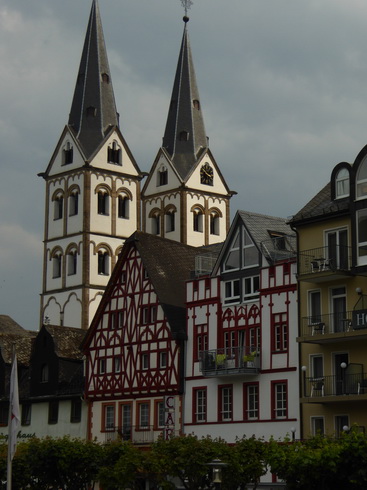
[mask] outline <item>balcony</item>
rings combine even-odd
[[[152,426],[143,427],[133,426],[114,426],[105,430],[105,442],[112,442],[117,440],[122,441],[130,441],[136,445],[148,445],[152,443],[156,440],[163,434],[164,430],[163,428],[156,428]],[[175,435],[179,435],[179,431],[173,431]],[[172,430],[170,428],[170,434],[172,434]]]
[[[314,343],[318,344],[350,340],[366,339],[367,333],[367,310],[355,310],[353,311],[323,315],[316,315],[302,318],[301,322],[300,337],[296,340],[300,342]]]
[[[323,247],[302,251],[299,254],[298,274],[299,280],[311,282],[323,282],[336,279],[343,278],[351,274],[351,247],[336,245],[332,247]]]
[[[310,403],[324,403],[340,401],[354,401],[363,400],[365,403],[367,399],[367,376],[362,373],[355,373],[349,374],[345,373],[344,376],[340,377],[333,375],[318,377],[304,377],[304,398],[300,401]]]
[[[201,352],[200,370],[203,375],[208,377],[242,375],[255,375],[259,373],[260,369],[260,358],[258,352],[245,347],[236,347],[234,348],[209,350]]]

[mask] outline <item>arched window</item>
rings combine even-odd
[[[154,212],[150,214],[151,224],[151,233],[154,235],[159,235],[160,233],[160,212],[158,211],[154,211]]]
[[[220,217],[218,213],[216,212],[211,212],[210,217],[210,234],[213,235],[219,235],[220,233],[219,222],[220,224]]]
[[[68,275],[75,275],[77,272],[77,250],[73,250],[69,252],[67,256],[67,263]]]
[[[73,163],[73,148],[70,142],[66,142],[66,143],[63,148],[62,165],[67,165]]]
[[[346,197],[349,196],[350,188],[350,184],[349,173],[347,169],[343,168],[338,171],[338,172],[335,179],[335,194],[336,198]]]
[[[168,232],[173,232],[175,229],[175,224],[176,208],[172,206],[171,206],[165,210],[165,231]]]
[[[129,217],[129,207],[130,201],[129,197],[125,194],[120,194],[118,197],[118,217],[121,218],[128,219]]]
[[[361,164],[359,167],[357,176],[356,195],[357,199],[360,198],[365,198],[367,195],[367,159],[365,159]]]
[[[117,141],[113,141],[109,146],[107,150],[108,156],[107,154],[108,163],[116,164],[117,165],[121,165],[121,149],[120,145],[118,145]]]
[[[79,195],[79,191],[76,189],[69,194],[69,216],[74,216],[78,214]]]
[[[108,252],[102,249],[98,253],[98,274],[103,275],[109,275],[110,265],[110,257]]]
[[[98,214],[108,216],[109,214],[109,205],[110,197],[106,190],[102,189],[103,190],[99,190],[97,195],[98,199],[98,205],[97,203],[98,209]]]
[[[58,193],[54,198],[54,220],[58,220],[63,218],[63,212],[64,200],[63,195],[62,193]]]
[[[193,211],[193,230],[196,232],[203,232],[203,226],[204,216],[203,211],[199,208],[194,208]]]
[[[62,255],[60,251],[58,251],[54,253],[52,257],[52,277],[55,278],[59,278],[61,277],[62,267]]]

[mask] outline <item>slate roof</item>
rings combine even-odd
[[[119,117],[116,107],[103,31],[98,4],[98,0],[93,0],[92,6],[76,84],[68,124],[75,134],[84,152],[86,159],[90,158],[112,127],[119,126]],[[101,78],[105,74],[105,81]]]
[[[126,240],[126,241],[103,297],[91,326],[86,335],[83,345],[87,344],[93,334],[93,330],[98,322],[99,315],[103,312],[105,306],[109,300],[109,296],[114,287],[115,282],[121,273],[122,266],[131,246],[135,246],[139,253],[152,284],[170,325],[173,335],[177,338],[184,338],[186,327],[186,281],[192,278],[192,273],[195,269],[195,257],[204,254],[218,254],[221,244],[205,247],[194,247],[144,232],[137,231]]]
[[[255,242],[259,245],[262,242],[269,240],[270,237],[269,232],[276,232],[286,234],[290,234],[294,235],[294,232],[292,231],[285,218],[275,217],[267,215],[260,214],[252,212],[238,210],[238,214],[242,219]]]
[[[11,364],[12,358],[13,346],[15,347],[18,363],[24,366],[28,366],[34,338],[36,337],[37,333],[36,331],[29,331],[24,329],[10,317],[6,315],[0,315],[0,347],[2,356],[6,364]]]
[[[80,360],[83,358],[83,354],[80,349],[80,346],[86,334],[84,330],[77,328],[63,326],[45,325],[43,327],[49,332],[53,339],[54,343],[55,350],[55,354],[60,358],[71,360]]]
[[[185,25],[172,94],[162,146],[167,150],[180,177],[184,180],[188,175],[202,153],[208,146],[208,142],[206,134],[202,110],[191,51],[187,28],[188,17],[184,17]],[[182,131],[188,132],[188,136],[187,140],[179,137]],[[194,107],[193,101],[198,101],[199,108]]]
[[[322,188],[301,210],[294,215],[290,221],[290,224],[295,224],[301,221],[325,217],[329,217],[333,214],[336,213],[340,214],[341,211],[349,211],[349,198],[332,201],[331,196],[331,185],[330,182]]]

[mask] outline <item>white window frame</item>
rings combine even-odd
[[[241,286],[240,279],[234,279],[232,280],[223,282],[223,290],[224,304],[228,305],[231,304],[236,304],[240,303],[241,299]],[[238,286],[238,293],[235,291]]]
[[[260,281],[260,277],[261,276],[257,275],[256,276],[252,276],[243,278],[243,300],[246,301],[252,301],[258,298],[259,296]],[[247,283],[250,282],[250,292],[246,293],[246,283]]]
[[[348,169],[344,167],[339,170],[336,175],[335,180],[335,194],[336,198],[341,198],[349,196],[350,192],[350,175]]]

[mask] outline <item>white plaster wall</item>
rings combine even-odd
[[[61,437],[68,435],[72,438],[80,438],[85,439],[87,435],[87,407],[85,403],[82,404],[82,411],[81,422],[75,423],[70,423],[71,405],[71,400],[59,400],[59,409],[58,424],[48,424],[48,402],[33,403],[31,410],[31,424],[26,426],[20,426],[18,434],[18,442],[26,440],[33,436],[40,438],[47,437]],[[0,437],[7,437],[8,431],[8,427],[0,427]]]

